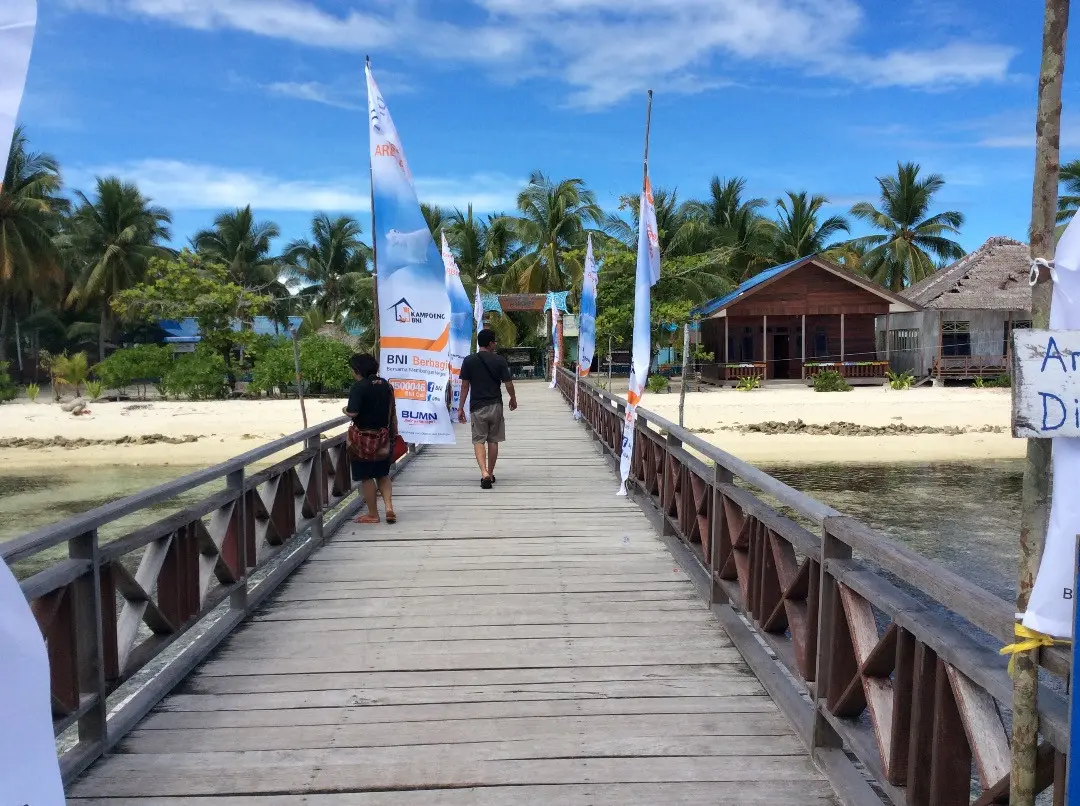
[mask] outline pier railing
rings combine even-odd
[[[348,421],[342,417],[281,438],[225,462],[97,508],[0,545],[0,556],[23,578],[20,583],[46,640],[50,666],[54,729],[58,736],[72,728],[78,735],[59,754],[64,781],[72,779],[119,740],[323,541],[352,514],[353,506],[343,503],[352,489],[344,432],[332,434]],[[208,485],[222,488],[163,518],[110,541],[99,539],[100,528]],[[299,449],[268,467],[252,467],[294,449]],[[183,637],[183,651],[166,651]],[[23,574],[28,562],[42,570]],[[399,468],[411,457],[411,450],[395,467]]]
[[[735,643],[834,783],[855,770],[842,762],[851,754],[861,762],[879,792],[896,805],[1008,803],[1010,765],[1009,710],[1013,687],[998,647],[1013,640],[1014,606],[898,542],[788,486],[665,419],[638,408],[631,475],[635,495],[677,549],[695,558],[699,581]],[[1039,696],[1041,722],[1038,791],[1052,790],[1054,804],[1062,803],[1068,734],[1067,701],[1047,677],[1069,678],[1069,658],[1063,650],[1043,651],[1044,677]],[[592,436],[615,458],[621,454],[626,402],[583,381],[579,405]],[[569,401],[573,398],[574,376],[563,369],[558,384]]]

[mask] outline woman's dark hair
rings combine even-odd
[[[361,377],[367,377],[378,374],[379,369],[379,365],[376,359],[369,354],[355,354],[351,356],[349,363],[352,369],[355,373]]]

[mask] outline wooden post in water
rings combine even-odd
[[[1036,146],[1030,234],[1030,257],[1049,260],[1053,258],[1059,172],[1061,100],[1069,9],[1069,0],[1045,0],[1043,43],[1036,124]],[[1022,498],[1018,587],[1015,611],[1022,613],[1026,611],[1045,542],[1049,512],[1051,453],[1051,440],[1028,439]],[[1039,725],[1037,706],[1038,680],[1037,649],[1017,654],[1013,687],[1013,737],[1009,803],[1013,806],[1035,806],[1036,762]],[[1032,327],[1048,329],[1052,286],[1050,273],[1043,269],[1032,294]]]

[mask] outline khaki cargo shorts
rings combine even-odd
[[[499,443],[505,441],[505,423],[503,405],[500,403],[487,406],[471,412],[472,444]]]

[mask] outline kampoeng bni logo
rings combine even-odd
[[[407,324],[422,324],[426,321],[438,320],[445,321],[446,317],[445,313],[437,313],[418,310],[411,305],[406,298],[402,297],[399,301],[388,307],[387,310],[393,310],[395,319],[398,323]]]

